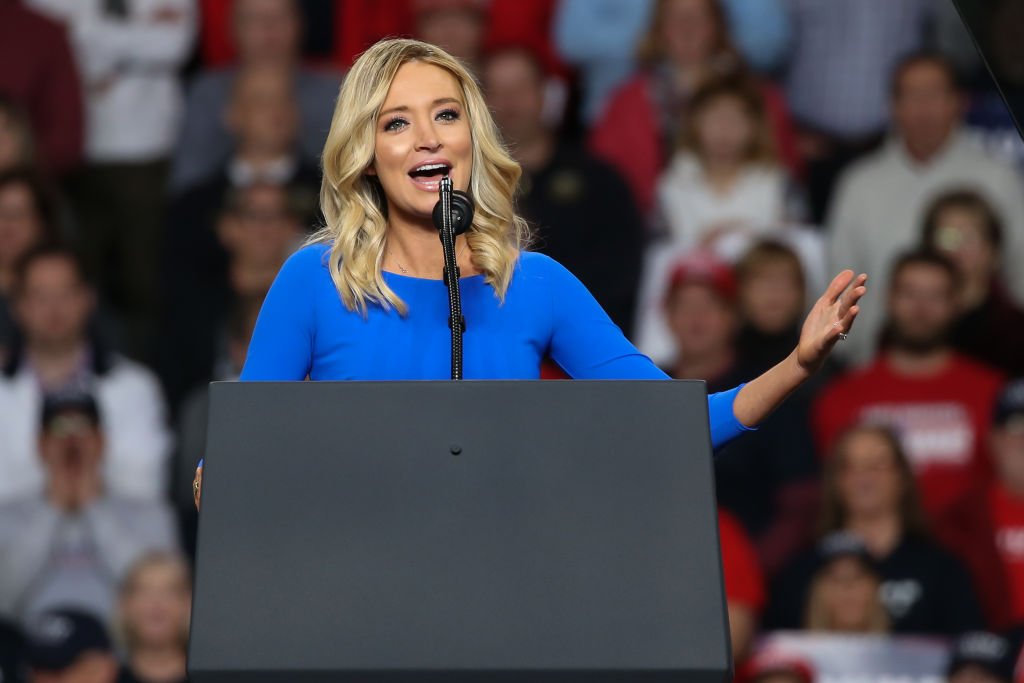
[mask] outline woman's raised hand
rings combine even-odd
[[[834,345],[849,333],[859,310],[858,302],[866,291],[867,274],[855,276],[852,270],[844,270],[834,278],[822,296],[815,302],[802,327],[797,349],[797,360],[803,368],[810,372],[818,370],[824,362]]]
[[[200,507],[202,483],[203,461],[201,459],[198,467],[197,467],[193,483],[193,487],[194,501],[198,511]]]

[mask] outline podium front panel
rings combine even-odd
[[[212,387],[188,670],[194,683],[389,681],[722,681],[729,671],[728,631],[721,577],[705,384],[682,381],[466,381],[462,382],[376,382],[214,383]]]

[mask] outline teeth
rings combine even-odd
[[[445,164],[426,164],[413,169],[417,172],[435,170],[440,169],[446,169],[449,167]]]

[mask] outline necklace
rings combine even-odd
[[[392,259],[402,274],[408,275],[409,271],[402,263],[398,261],[393,251],[387,249]],[[468,245],[468,240],[464,240],[461,248],[457,255],[456,262],[458,262],[464,254],[467,243]]]

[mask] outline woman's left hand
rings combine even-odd
[[[835,277],[823,295],[815,303],[803,324],[796,352],[799,365],[809,372],[815,372],[821,367],[834,345],[841,339],[840,335],[848,334],[859,311],[858,302],[866,291],[867,274],[861,274],[855,277],[852,270],[844,270]]]

